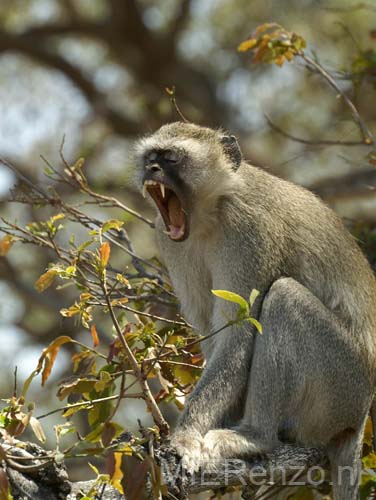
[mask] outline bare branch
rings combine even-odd
[[[352,114],[354,120],[357,124],[361,132],[364,145],[370,145],[375,143],[372,133],[363,121],[357,109],[353,103],[342,89],[338,85],[331,75],[318,63],[311,58],[303,53],[299,56],[306,62],[308,69],[312,69],[321,75],[327,82],[343,99],[345,103],[350,110]]]
[[[264,112],[264,116],[269,126],[275,131],[281,135],[294,141],[300,143],[311,146],[363,146],[366,144],[362,141],[353,141],[333,140],[321,139],[315,140],[311,140],[299,137],[292,134],[286,131],[272,121],[270,117]]]
[[[244,486],[243,498],[255,498],[255,491],[263,484],[272,484],[276,486],[293,486],[293,480],[302,475],[311,467],[326,469],[328,465],[328,459],[323,451],[313,448],[301,448],[283,444],[271,453],[245,461],[241,460],[228,460],[223,463],[215,464],[214,470],[208,471],[203,470],[191,476],[184,473],[180,463],[174,461],[173,450],[163,450],[155,455],[160,457],[162,474],[169,491],[178,498],[187,498],[187,494],[196,494],[204,491],[215,490],[230,486]]]
[[[104,279],[103,284],[103,289],[107,305],[115,330],[124,350],[143,393],[143,398],[154,419],[155,423],[158,425],[161,435],[166,436],[169,434],[169,426],[162,414],[152,394],[147,381],[134,355],[125,338],[113,309],[108,293],[106,281]]]

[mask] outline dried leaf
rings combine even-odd
[[[13,497],[11,495],[9,482],[6,475],[5,471],[2,469],[0,469],[0,500],[9,500]]]
[[[266,23],[259,26],[251,36],[239,45],[238,51],[242,52],[251,51],[253,54],[253,62],[256,63],[260,62],[271,63],[281,66],[287,61],[292,61],[296,55],[301,55],[306,45],[305,39],[293,32],[289,32],[276,23]]]
[[[39,421],[35,417],[31,416],[30,421],[30,425],[36,437],[39,441],[43,443],[46,441],[46,437],[42,427]]]
[[[53,282],[57,274],[57,270],[51,269],[46,272],[40,276],[34,285],[35,289],[40,293],[47,289]]]
[[[25,382],[22,393],[23,396],[28,388],[32,379],[43,369],[42,376],[42,385],[44,385],[48,378],[50,374],[55,360],[59,349],[64,344],[72,341],[71,337],[67,336],[60,336],[51,343],[48,347],[43,350],[42,354],[39,359],[37,367],[28,378]]]
[[[363,442],[370,446],[372,445],[372,441],[373,431],[372,422],[370,417],[368,417],[366,424],[364,433]]]
[[[110,256],[111,249],[109,244],[108,242],[104,242],[99,249],[101,266],[104,268],[107,266]]]
[[[90,328],[90,331],[92,336],[93,342],[93,346],[96,347],[100,344],[98,333],[94,324],[92,324]]]
[[[148,461],[138,462],[131,467],[127,466],[126,460],[124,465],[125,471],[124,477],[122,483],[127,500],[139,500],[142,496],[146,483],[148,473],[150,469],[150,465]]]
[[[243,41],[238,47],[238,51],[240,52],[244,52],[251,49],[257,44],[257,40],[253,38]]]
[[[0,242],[0,256],[3,257],[8,253],[13,244],[14,240],[14,238],[10,235],[5,235]]]

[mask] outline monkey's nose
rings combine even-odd
[[[152,172],[157,172],[162,171],[162,170],[161,166],[157,163],[153,163],[151,164],[147,164],[146,166],[146,170]]]

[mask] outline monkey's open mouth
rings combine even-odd
[[[145,180],[143,187],[143,196],[145,197],[147,191],[153,199],[159,210],[167,229],[166,232],[171,239],[175,241],[182,241],[186,239],[189,233],[188,228],[188,222],[186,214],[179,198],[175,192],[164,184],[151,180]]]

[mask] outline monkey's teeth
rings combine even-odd
[[[146,198],[147,188],[147,186],[157,186],[159,183],[152,180],[146,180],[143,185],[142,194],[144,198]]]
[[[165,198],[165,188],[164,184],[159,184],[161,192],[163,198]]]

